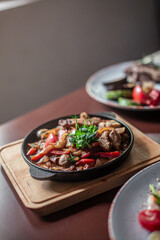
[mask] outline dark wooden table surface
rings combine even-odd
[[[86,240],[90,239],[95,240],[105,240],[109,239],[107,225],[107,218],[111,202],[117,192],[118,188],[102,194],[58,212],[45,217],[41,217],[37,215],[30,210],[25,208],[19,199],[6,176],[2,168],[1,167],[0,178],[0,239],[3,240],[35,240],[50,239],[59,240],[63,239],[68,240],[82,240],[80,239]],[[80,113],[80,112],[85,111],[89,113],[95,113],[105,111],[113,111],[119,114],[139,129],[145,133],[160,133],[160,124],[158,112],[131,112],[113,109],[99,103],[90,98],[86,93],[84,87],[62,98],[50,103],[0,126],[0,144],[1,146],[24,137],[30,130],[48,120],[70,114]]]

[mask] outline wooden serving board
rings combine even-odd
[[[133,126],[117,115],[117,119],[119,119],[127,123],[131,128],[134,134],[135,138],[133,148],[128,159],[123,162],[120,166],[110,173],[104,176],[94,179],[81,182],[66,182],[44,181],[40,181],[33,179],[30,175],[29,171],[29,167],[23,159],[21,155],[21,146],[23,139],[9,144],[1,147],[0,152],[0,161],[7,175],[21,200],[26,207],[31,209],[37,213],[41,215],[46,215],[50,213],[55,212],[59,210],[67,207],[101,193],[122,185],[125,181],[135,173],[141,169],[147,166],[160,160],[160,145],[153,141]]]

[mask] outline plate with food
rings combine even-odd
[[[113,240],[122,240],[126,239],[133,240],[137,239],[140,240],[160,240],[160,163],[158,162],[142,170],[135,175],[126,182],[121,188],[115,197],[111,206],[109,214],[108,226],[110,238]]]
[[[22,145],[21,152],[24,159],[29,165],[31,176],[40,180],[48,180],[48,179],[60,181],[70,181],[83,180],[95,177],[101,176],[105,174],[121,164],[121,162],[127,158],[133,146],[134,138],[132,131],[128,125],[121,121],[116,119],[117,118],[110,113],[88,114],[84,112],[80,114],[72,116],[67,116],[44,123],[31,131],[25,138]]]
[[[94,99],[106,105],[116,108],[130,110],[143,110],[147,111],[154,110],[160,110],[160,51],[144,57],[140,60],[124,62],[104,68],[100,70],[91,76],[88,80],[86,84],[86,93]]]

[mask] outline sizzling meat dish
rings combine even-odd
[[[40,140],[36,142],[28,144],[28,148],[27,155],[31,162],[43,168],[50,169],[58,171],[78,171],[95,167],[99,166],[108,162],[119,156],[125,151],[128,146],[130,142],[130,136],[127,132],[125,127],[121,126],[121,124],[114,120],[109,120],[103,119],[99,117],[95,117],[89,118],[88,114],[84,112],[78,117],[63,119],[59,120],[57,127],[52,129],[41,129],[37,132],[37,136]]]

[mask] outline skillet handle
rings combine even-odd
[[[117,118],[116,117],[116,116],[114,112],[101,112],[97,113],[97,114],[103,117],[108,117],[106,116],[111,117]]]
[[[35,167],[32,165],[30,165],[30,170],[29,170],[32,177],[38,180],[49,180],[53,179],[56,174],[57,173],[48,172],[44,170],[38,169],[40,168]]]

